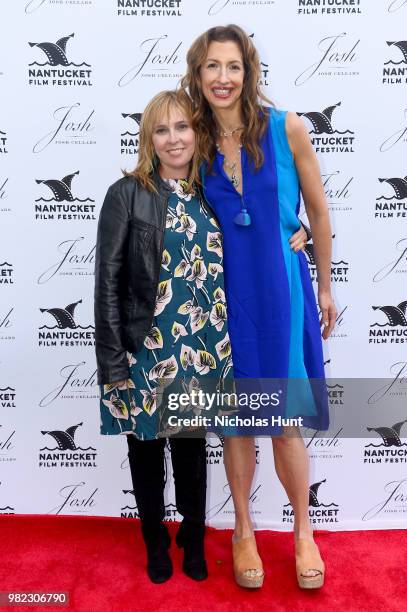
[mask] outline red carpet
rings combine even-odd
[[[303,592],[298,589],[295,577],[292,535],[274,532],[258,532],[257,540],[267,574],[264,587],[260,591],[248,592],[235,585],[232,575],[230,544],[231,532],[209,529],[207,537],[207,553],[210,578],[202,583],[196,583],[185,576],[180,569],[182,555],[173,542],[171,550],[175,570],[172,579],[163,585],[153,585],[146,576],[144,551],[141,545],[138,521],[130,519],[46,516],[0,516],[1,541],[0,591],[68,591],[71,604],[67,607],[24,606],[13,608],[19,611],[62,611],[67,609],[83,612],[137,611],[190,612],[252,612],[298,610],[305,611],[367,611],[372,609],[407,612],[407,534],[403,530],[329,533],[320,532],[315,536],[327,566],[325,587],[319,592]],[[171,533],[175,533],[176,525],[171,525]]]

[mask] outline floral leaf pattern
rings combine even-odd
[[[222,235],[217,221],[211,214],[197,193],[188,193],[186,180],[168,180],[171,190],[168,199],[165,234],[154,311],[150,329],[137,353],[125,352],[130,374],[120,386],[114,381],[101,387],[101,432],[111,434],[132,433],[142,440],[172,435],[183,428],[169,426],[163,417],[168,411],[166,389],[194,394],[204,387],[202,380],[214,378],[217,388],[223,388],[223,379],[233,378],[230,340],[227,331],[227,309],[223,280],[224,270],[223,266]],[[200,414],[205,407],[205,395],[199,396],[201,400],[182,407],[182,411],[188,415]]]

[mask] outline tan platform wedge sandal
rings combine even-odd
[[[325,569],[325,565],[320,555],[318,547],[313,541],[302,539],[298,539],[296,542],[296,569],[298,584],[300,588],[307,589],[315,589],[320,588],[324,585]],[[316,572],[314,576],[305,574],[308,571]]]
[[[247,588],[258,588],[262,587],[264,579],[264,573],[262,561],[257,551],[256,541],[254,536],[250,536],[236,541],[232,538],[233,556],[233,566],[236,583],[240,586]]]

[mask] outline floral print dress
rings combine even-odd
[[[170,392],[186,392],[200,389],[204,378],[211,381],[213,391],[220,388],[225,379],[231,380],[233,375],[231,350],[228,332],[223,276],[222,234],[216,221],[208,209],[202,204],[198,195],[185,192],[186,181],[180,180],[167,180],[171,190],[169,197],[161,267],[152,327],[145,339],[143,348],[136,354],[127,353],[130,370],[130,378],[125,386],[101,385],[101,433],[109,435],[132,433],[143,441],[176,433],[162,426],[162,399],[163,387]]]

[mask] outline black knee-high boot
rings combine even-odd
[[[164,499],[164,453],[165,439],[146,441],[141,441],[131,434],[127,438],[129,450],[128,454],[134,493],[141,522],[142,535],[146,545],[148,561],[147,566],[147,571],[151,580],[156,583],[164,582],[170,578],[173,570],[171,560],[168,553],[168,549],[170,545],[170,538],[167,528],[162,522],[165,514]]]
[[[170,438],[170,442],[175,489],[177,510],[184,517],[176,537],[177,546],[184,548],[183,572],[194,580],[204,580],[208,574],[204,551],[205,517],[207,473],[206,466],[206,442],[204,438],[175,438]]]

